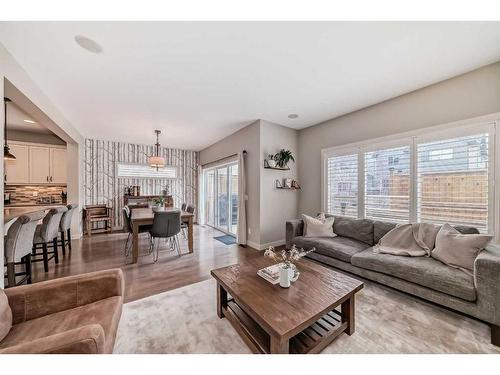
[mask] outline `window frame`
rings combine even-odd
[[[142,167],[151,169],[153,171],[155,169],[146,164],[141,164],[125,162],[116,162],[116,177],[120,179],[142,179],[147,180],[151,179],[164,180],[174,180],[178,178],[179,174],[179,168],[175,166],[171,165],[165,165],[164,169],[165,168],[169,168],[175,171],[175,177],[161,176],[156,176],[153,174],[150,176],[119,176],[119,169],[120,165],[127,166]]]
[[[431,127],[422,129],[340,146],[327,148],[321,151],[322,172],[321,179],[321,210],[326,213],[328,198],[328,158],[333,157],[358,153],[358,218],[365,218],[365,166],[364,161],[366,152],[398,147],[410,146],[410,161],[409,222],[417,222],[417,212],[418,164],[417,145],[421,143],[433,142],[465,136],[488,133],[488,233],[495,234],[495,242],[498,242],[500,221],[495,219],[495,214],[500,198],[500,189],[496,189],[496,182],[500,176],[500,162],[495,162],[498,154],[496,147],[500,144],[500,135],[496,130],[498,120],[491,121],[471,121],[467,123],[458,125],[456,123]]]

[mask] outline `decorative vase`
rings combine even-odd
[[[289,288],[292,282],[296,281],[298,278],[299,274],[298,270],[294,267],[280,267],[280,280],[279,282],[281,287],[285,288]]]
[[[273,159],[268,159],[268,161],[267,162],[269,167],[274,168],[276,167],[276,161]]]

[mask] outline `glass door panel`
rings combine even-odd
[[[204,171],[205,177],[205,200],[204,204],[205,212],[205,221],[208,225],[213,226],[215,225],[215,171],[213,169]]]
[[[217,168],[217,219],[216,226],[222,230],[227,232],[228,230],[228,172],[228,166],[221,168]]]
[[[229,213],[230,217],[229,222],[229,232],[236,235],[237,231],[238,213],[238,163],[233,165],[229,166],[229,173],[230,177],[229,181],[230,201]]]

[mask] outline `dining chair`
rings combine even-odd
[[[188,224],[184,222],[181,222],[181,229],[184,239],[187,239],[187,234]],[[195,206],[193,205],[187,205],[187,206],[184,211],[188,212],[189,213],[193,213],[194,215],[195,210]]]
[[[187,206],[187,204],[186,203],[182,203],[181,207],[181,211],[185,211]]]
[[[33,239],[35,231],[38,221],[42,219],[44,215],[43,211],[23,215],[17,218],[8,229],[7,234],[4,238],[4,256],[7,269],[7,273],[8,287],[12,287],[21,284],[25,281],[30,285],[32,281],[31,276],[31,255]],[[24,272],[16,272],[16,265],[24,265]],[[26,276],[18,283],[16,283],[16,276]]]
[[[153,262],[157,262],[159,254],[159,239],[167,239],[172,250],[177,250],[178,255],[180,256],[180,246],[178,238],[181,228],[181,211],[155,211],[152,226],[150,233],[151,237],[151,249],[153,256]]]
[[[126,257],[128,257],[130,253],[130,249],[132,248],[133,240],[133,235],[132,237],[133,231],[131,217],[132,211],[127,204],[122,209],[124,224],[124,229],[128,234],[125,246],[124,252]],[[148,233],[148,237],[150,231],[152,227],[150,226],[139,226],[139,233]],[[150,246],[151,244],[151,237],[150,239]],[[149,248],[151,252],[151,245]]]
[[[56,264],[59,264],[58,247],[58,234],[62,215],[68,210],[67,207],[59,207],[50,209],[43,219],[42,224],[37,225],[34,235],[32,253],[33,257],[32,261],[35,262],[43,261],[44,267],[44,271],[48,273],[48,262],[52,259],[54,259]],[[49,252],[48,247],[49,242],[52,242],[52,246],[53,250]],[[53,255],[49,258],[49,254]],[[41,249],[41,252],[36,251]],[[42,255],[42,258],[37,258]]]
[[[74,213],[78,206],[78,204],[68,204],[67,207],[67,211],[63,213],[60,223],[59,229],[61,237],[61,242],[62,252],[65,256],[66,248],[66,243],[70,251],[72,250],[71,233],[71,226]]]

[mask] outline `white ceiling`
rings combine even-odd
[[[18,131],[38,133],[45,134],[53,134],[51,131],[42,125],[36,122],[34,123],[28,123],[23,120],[35,121],[32,117],[23,110],[14,102],[7,103],[7,126],[8,130],[14,130]]]
[[[379,102],[500,60],[500,22],[392,22],[178,22],[1,22],[0,27],[0,40],[37,83],[84,136],[142,143],[154,143],[154,128],[162,129],[161,143],[166,146],[199,150],[259,118],[300,129]],[[102,54],[93,54],[80,48],[74,41],[74,35],[83,35],[96,41],[104,49]],[[299,118],[292,120],[286,117],[291,113],[299,113]]]

